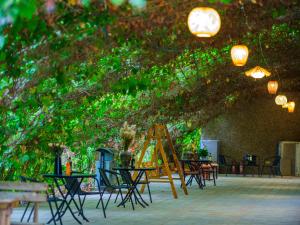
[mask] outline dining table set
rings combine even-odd
[[[47,223],[61,223],[62,219],[66,214],[66,212],[70,212],[75,221],[77,221],[80,225],[84,221],[89,222],[89,220],[86,216],[84,212],[84,205],[85,197],[81,197],[89,194],[90,192],[83,191],[81,188],[83,183],[84,179],[92,179],[94,180],[99,191],[99,197],[104,207],[103,198],[104,190],[96,178],[96,174],[87,174],[75,173],[70,175],[60,174],[44,174],[43,176],[46,180],[54,185],[56,190],[58,190],[58,194],[52,193],[57,200],[56,205],[56,212],[52,213],[52,217]],[[154,170],[157,168],[145,168],[123,167],[115,167],[111,169],[119,174],[123,183],[130,186],[124,197],[122,197],[121,202],[117,204],[117,207],[124,207],[128,202],[137,204],[144,208],[148,207],[149,203],[144,199],[138,187],[141,181],[146,175],[146,173]],[[96,192],[91,192],[92,193],[98,193]]]
[[[199,188],[204,189],[202,188],[206,186],[206,181],[212,181],[214,182],[214,186],[216,186],[216,180],[218,177],[218,168],[219,168],[217,163],[211,160],[203,159],[183,159],[179,161],[181,161],[181,165],[183,169],[183,173],[184,179],[185,181],[188,176],[188,178],[186,182],[186,186],[191,186],[193,181],[195,180],[199,187]]]
[[[70,175],[58,174],[44,174],[43,176],[46,180],[50,180],[51,184],[52,182],[59,193],[59,204],[57,204],[56,212],[52,216],[52,218],[47,222],[49,223],[57,221],[61,221],[62,217],[69,211],[74,219],[80,224],[83,224],[78,217],[79,215],[84,221],[90,222],[85,215],[83,205],[81,202],[82,201],[79,190],[84,179],[96,178],[96,174],[79,174],[75,173]],[[75,197],[78,197],[78,203],[75,198]],[[56,198],[55,193],[51,193],[55,196],[53,197]],[[65,190],[64,192],[63,187]]]
[[[117,203],[117,207],[124,207],[128,204],[131,205],[133,210],[138,205],[143,208],[148,208],[152,199],[149,184],[151,182],[148,175],[157,170],[155,167],[144,167],[138,168],[133,166],[125,167],[120,166],[118,167],[113,167],[110,171],[98,168],[105,182],[100,184],[96,174],[87,174],[74,171],[70,174],[43,174],[44,181],[48,186],[46,203],[48,202],[51,213],[51,217],[47,223],[62,224],[62,220],[69,212],[76,223],[82,224],[84,221],[89,222],[85,212],[85,201],[87,196],[96,195],[99,201],[97,207],[101,204],[104,216],[106,218],[106,211],[110,198],[113,193],[117,194],[114,202],[116,203],[120,195],[121,197],[120,201]],[[215,186],[218,173],[218,167],[212,161],[206,160],[191,160],[185,159],[180,161],[183,170],[184,179],[186,186],[191,186],[194,180],[202,190],[206,185],[206,181],[214,181]],[[32,209],[28,217],[27,210],[31,206],[29,201],[23,214],[22,220],[27,217],[27,222],[30,220],[32,211],[35,211],[34,205],[31,205]],[[89,181],[93,181],[95,188],[91,191],[84,188],[85,181]],[[143,194],[144,189],[139,187],[142,185],[148,185],[150,203]],[[109,180],[111,177],[106,174],[113,174],[117,176],[117,184],[111,184]],[[109,193],[109,199],[103,197],[105,193]],[[31,178],[31,181],[37,182]],[[104,201],[107,201],[105,205]]]

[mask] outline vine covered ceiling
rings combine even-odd
[[[87,154],[89,150],[105,143],[112,138],[118,138],[118,129],[125,120],[138,125],[140,130],[145,130],[155,122],[175,124],[181,121],[188,121],[195,126],[201,126],[211,119],[229,110],[241,101],[248,101],[253,98],[267,94],[266,85],[269,79],[278,79],[281,92],[298,92],[300,88],[300,2],[295,0],[149,0],[126,1],[119,5],[120,1],[96,0],[8,0],[0,2],[0,141],[2,160],[0,168],[15,168],[14,161],[29,148],[37,155],[49,154],[48,143],[61,142]],[[219,12],[222,22],[221,29],[217,35],[211,38],[197,38],[190,33],[186,24],[189,11],[196,6],[211,6]],[[236,44],[246,44],[250,51],[246,67],[233,67],[230,56],[230,48]],[[255,81],[244,76],[244,72],[258,64],[272,72],[271,77]],[[27,153],[24,162],[38,156]]]

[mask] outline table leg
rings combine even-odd
[[[147,206],[149,206],[147,202],[145,202],[138,190],[137,186],[142,177],[145,172],[146,171],[139,171],[139,173],[134,182],[133,181],[134,190],[136,193],[140,198],[143,203]],[[137,198],[137,200],[145,209],[145,207],[139,200],[139,198]]]
[[[133,206],[131,195],[132,197],[132,193],[134,189],[133,187],[131,188],[132,187],[128,188],[128,191],[125,196],[123,200],[119,203],[117,207],[121,206],[121,205],[125,207],[126,202],[130,199],[131,200],[133,211],[134,209],[134,204]],[[120,171],[122,177],[127,184],[130,185],[132,184],[132,180],[130,178],[130,174],[126,174],[128,173],[124,171],[122,172]]]
[[[146,204],[148,207],[148,205],[143,199],[140,194],[137,188],[137,186],[140,180],[141,179],[144,172],[145,171],[139,171],[139,172],[134,181],[131,179],[130,174],[126,174],[125,176],[125,171],[123,175],[126,180],[127,183],[133,187],[129,189],[125,197],[122,202],[118,205],[118,207],[122,205],[124,206],[126,202],[130,199],[132,202],[132,194],[136,200],[144,209]],[[133,209],[134,209],[133,203],[132,205]],[[141,202],[140,200],[141,198]]]
[[[117,207],[122,206],[120,205],[125,206],[126,202],[130,199],[131,199],[132,191],[133,193],[133,188],[130,188],[126,194],[123,200],[119,203]],[[134,205],[133,208],[134,210]]]
[[[66,192],[68,193],[64,195],[62,191],[56,178],[54,178],[55,183],[63,199],[63,200],[58,209],[56,213],[53,218],[49,221],[47,222],[49,223],[53,220],[57,219],[56,218],[57,215],[60,220],[62,217],[66,212],[69,208],[69,210],[74,219],[80,224],[82,224],[80,220],[74,215],[74,213],[71,208],[70,205],[71,202],[73,197],[72,198],[71,191],[75,184],[75,180],[74,182],[72,182],[71,188]],[[70,194],[71,200],[67,201],[67,199]],[[65,204],[66,206],[67,207],[63,210],[64,207]],[[64,211],[61,213],[63,214],[58,213],[61,211]]]
[[[90,221],[85,217],[85,216],[83,212],[83,204],[81,204],[81,201],[79,193],[80,186],[82,183],[84,178],[80,178],[80,180],[77,185],[76,190],[75,188],[74,193],[77,193],[77,195],[79,199],[79,207],[75,199],[74,198],[76,194],[71,194],[70,195],[69,205],[70,205],[72,201],[73,202],[80,215],[82,216],[82,218],[88,222]],[[70,189],[71,190],[73,190],[73,188],[76,184],[76,182],[73,182],[73,184]]]

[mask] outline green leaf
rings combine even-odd
[[[23,164],[31,158],[26,154],[25,155],[21,155],[23,156],[20,158],[21,163]]]
[[[20,9],[19,14],[21,18],[30,19],[31,19],[37,8],[37,4],[36,0],[27,0],[25,1],[20,1],[19,6]]]

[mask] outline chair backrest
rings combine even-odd
[[[220,165],[226,165],[226,160],[225,156],[220,154],[219,157],[218,161]]]
[[[121,178],[124,184],[131,185],[133,182],[130,172],[127,170],[120,170],[119,173],[120,171]]]
[[[246,165],[252,166],[257,165],[257,156],[255,155],[250,155],[248,154],[244,156],[244,161]]]
[[[66,189],[70,192],[71,195],[80,194],[82,192],[83,192],[80,187],[80,184],[77,178],[75,178],[69,177],[71,178],[66,178],[65,181],[66,181],[65,185]]]
[[[198,172],[201,166],[201,164],[199,162],[195,161],[187,161],[186,163],[188,167],[191,172]]]
[[[110,187],[112,187],[112,185],[107,175],[107,173],[111,173],[112,171],[107,170],[100,168],[99,169],[100,175],[105,186]]]
[[[274,157],[273,166],[279,166],[280,164],[281,157],[280,156],[276,156]]]

